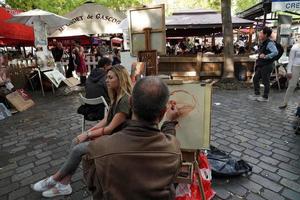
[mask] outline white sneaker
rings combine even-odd
[[[258,100],[256,101],[263,102],[268,102],[270,100],[268,98],[260,97],[256,99]]]
[[[31,185],[31,186],[34,191],[41,192],[48,190],[56,185],[57,182],[51,177],[53,176],[46,178],[38,182],[33,185]]]
[[[66,185],[60,184],[62,183],[57,183],[55,186],[48,190],[43,192],[42,195],[44,197],[53,197],[57,196],[70,195],[72,193],[72,189],[70,185],[71,184]]]
[[[260,97],[262,96],[259,95],[249,95],[248,98],[250,100],[255,101]]]

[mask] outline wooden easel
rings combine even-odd
[[[139,51],[138,54],[138,61],[140,62],[144,62],[146,66],[146,76],[152,75],[156,75],[158,74],[157,59],[157,51],[155,50],[151,50],[151,32],[152,28],[146,28],[144,29],[145,43],[145,51]]]

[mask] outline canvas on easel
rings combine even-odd
[[[210,84],[200,85],[200,83],[191,83],[177,84],[172,85],[167,85],[170,91],[170,95],[169,102],[175,101],[180,115],[178,127],[176,129],[176,136],[180,142],[182,149],[193,150],[209,149],[210,142],[211,120],[211,101],[212,87]]]

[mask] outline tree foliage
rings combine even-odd
[[[237,13],[245,10],[251,7],[260,2],[262,1],[260,0],[233,0],[232,4],[234,12],[235,13]]]
[[[87,1],[84,0],[8,0],[5,2],[13,8],[20,9],[26,11],[37,8],[40,9],[48,11],[61,15],[63,15],[73,10],[81,5]],[[131,7],[141,5],[149,2],[149,0],[142,0],[144,1],[136,0],[96,0],[92,2],[98,3],[107,7],[116,9],[117,10],[125,10]]]

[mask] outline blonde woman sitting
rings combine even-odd
[[[89,130],[83,133],[78,135],[72,142],[74,146],[71,150],[70,154],[68,159],[58,171],[53,175],[36,183],[32,186],[33,190],[41,192],[44,197],[52,197],[62,195],[68,195],[72,193],[72,189],[70,185],[70,181],[72,176],[75,172],[79,165],[81,161],[81,157],[86,154],[88,145],[89,145],[90,141],[103,135],[107,135],[112,134],[117,131],[121,129],[121,125],[128,119],[131,117],[131,110],[129,102],[129,97],[131,94],[132,88],[130,79],[129,75],[127,71],[124,66],[119,65],[115,65],[109,70],[107,74],[106,82],[108,89],[111,102],[110,110],[103,120],[102,120],[95,126]]]

